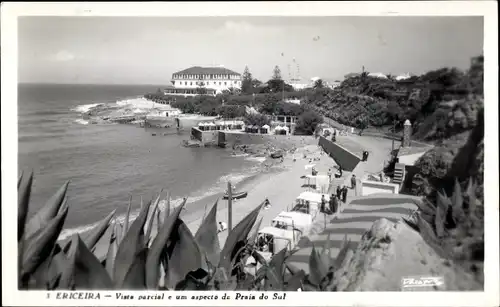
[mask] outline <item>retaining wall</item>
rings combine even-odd
[[[322,136],[320,136],[319,142],[319,146],[321,146],[325,151],[328,154],[334,159],[337,164],[341,166],[344,171],[352,172],[356,167],[361,160],[361,157],[358,156],[340,145],[329,140]]]

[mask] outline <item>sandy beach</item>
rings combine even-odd
[[[335,165],[334,161],[325,154],[317,144],[317,140],[311,136],[306,137],[292,136],[274,141],[273,145],[280,148],[295,146],[296,149],[294,153],[287,152],[282,163],[271,166],[272,170],[261,174],[250,181],[237,187],[237,191],[248,191],[248,197],[233,201],[233,228],[250,212],[267,198],[271,204],[271,208],[262,210],[258,219],[262,218],[261,228],[267,226],[280,212],[290,210],[294,203],[296,198],[301,192],[306,191],[311,188],[303,187],[305,180],[301,177],[310,174],[311,170],[304,167],[309,164],[314,164],[320,175],[326,175],[329,168]],[[189,209],[182,212],[181,217],[186,223],[193,234],[197,231],[205,214],[213,207],[214,202],[207,203],[205,213],[205,205],[200,203],[195,209]],[[217,221],[228,222],[228,213],[227,200],[219,199],[218,204]],[[104,249],[108,245],[103,241],[109,238],[106,234],[97,246],[95,253],[100,256],[106,253]],[[227,237],[228,231],[219,233],[219,241],[222,247]],[[156,220],[152,230],[152,235],[156,235]],[[265,161],[262,165],[265,169]]]

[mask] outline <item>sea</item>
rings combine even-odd
[[[33,215],[66,181],[70,181],[67,194],[69,211],[61,238],[89,229],[113,210],[117,208],[117,216],[123,221],[130,197],[132,197],[132,216],[136,215],[140,207],[141,197],[144,202],[151,200],[163,189],[163,197],[169,190],[173,205],[180,203],[183,197],[188,197],[186,208],[188,213],[212,207],[215,200],[224,193],[228,181],[237,186],[255,178],[259,173],[261,160],[242,155],[233,157],[231,151],[218,148],[186,148],[181,145],[182,141],[189,138],[189,131],[178,131],[173,128],[158,131],[125,124],[90,124],[82,118],[82,113],[97,104],[136,99],[147,93],[155,92],[158,86],[104,85],[52,85],[19,84],[18,89],[18,172],[34,171],[34,181],[31,196],[29,216]]]

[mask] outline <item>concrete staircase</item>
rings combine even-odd
[[[401,185],[403,182],[405,175],[405,165],[401,163],[397,163],[395,164],[394,173],[393,182]]]

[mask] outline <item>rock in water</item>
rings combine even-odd
[[[444,286],[420,288],[424,291],[460,291],[483,290],[484,286],[471,275],[467,273],[457,265],[440,257],[423,239],[420,234],[411,228],[402,221],[394,223],[386,219],[380,219],[374,223],[371,229],[365,233],[355,251],[348,253],[342,265],[335,273],[335,279],[327,286],[327,290],[346,291],[402,291],[402,277],[444,277]]]

